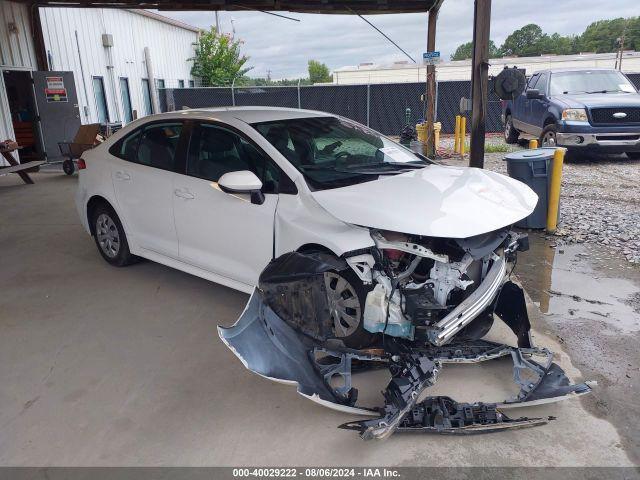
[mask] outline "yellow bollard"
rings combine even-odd
[[[441,126],[441,122],[435,122],[434,125],[434,142],[436,153],[440,146],[440,138]]]
[[[456,115],[455,120],[454,142],[454,152],[458,153],[459,152],[460,140],[460,135],[461,117],[460,115]]]
[[[556,232],[559,207],[563,163],[566,151],[566,148],[557,148],[554,153],[552,164],[552,168],[550,186],[547,222],[546,230],[551,233]]]
[[[459,141],[460,141],[459,152],[461,156],[465,156],[465,151],[466,129],[466,118],[465,116],[461,116],[460,136]]]
[[[529,149],[537,149],[538,147],[538,140],[536,139],[530,139],[529,142]]]

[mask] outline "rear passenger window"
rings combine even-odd
[[[175,171],[176,153],[182,129],[182,123],[163,123],[149,125],[143,129],[137,151],[137,163],[162,169],[171,171]]]
[[[112,146],[109,151],[112,155],[125,160],[135,162],[137,157],[137,149],[142,130],[138,130],[123,139],[122,139]]]

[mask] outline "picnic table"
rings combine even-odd
[[[6,140],[0,144],[0,152],[2,156],[9,164],[9,166],[0,166],[0,176],[12,173],[17,173],[26,184],[33,184],[34,182],[27,172],[29,170],[39,166],[45,163],[44,161],[32,161],[24,163],[21,163],[11,154],[20,148],[16,141]]]

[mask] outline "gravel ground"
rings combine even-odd
[[[640,161],[629,160],[625,155],[593,156],[583,155],[564,162],[559,223],[555,238],[559,244],[574,243],[601,244],[622,253],[631,264],[640,264],[640,196],[637,189],[640,184]],[[506,164],[503,160],[505,152],[485,154],[485,168],[506,174]],[[467,164],[458,158],[443,159],[444,163],[455,165]],[[502,146],[501,139],[491,138],[486,142]],[[448,146],[450,139],[445,139],[442,146]],[[511,151],[521,148],[508,146]]]

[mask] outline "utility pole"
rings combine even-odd
[[[472,71],[472,105],[470,151],[469,166],[483,168],[484,164],[484,155],[488,88],[489,47],[491,8],[491,0],[474,0],[474,9],[473,48]]]
[[[426,90],[425,94],[427,103],[426,114],[427,141],[426,146],[426,155],[430,157],[435,156],[435,140],[434,135],[436,83],[436,69],[435,64],[431,63],[426,66]],[[440,1],[435,3],[428,13],[428,25],[427,52],[435,52],[436,29],[438,13],[442,2]]]
[[[216,30],[217,34],[220,34],[219,19],[219,13],[216,9],[215,14],[215,20]]]

